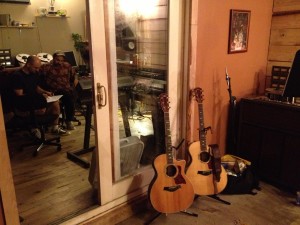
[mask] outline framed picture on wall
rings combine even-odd
[[[230,12],[230,26],[229,33],[228,52],[229,54],[233,53],[246,52],[248,49],[248,43],[249,31],[250,19],[251,11],[247,10],[237,10],[231,9]]]
[[[0,0],[0,3],[17,3],[30,4],[30,0]]]

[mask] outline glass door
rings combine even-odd
[[[168,75],[167,71],[168,53],[168,1],[159,1],[155,0],[147,1],[132,1],[132,4],[125,0],[114,0],[109,8],[115,8],[109,16],[111,23],[111,40],[115,40],[110,44],[111,58],[111,68],[113,80],[112,84],[117,84],[116,86],[112,85],[114,96],[117,101],[114,106],[116,126],[116,132],[113,138],[115,142],[119,142],[119,151],[114,151],[114,181],[118,181],[137,172],[150,164],[155,156],[164,152],[164,124],[163,117],[158,102],[159,94],[167,92],[167,81]]]
[[[103,1],[87,1],[89,6],[89,21],[91,33],[92,65],[93,71],[96,103],[94,112],[96,116],[95,122],[97,131],[97,161],[99,172],[96,178],[99,182],[99,194],[101,205],[118,199],[122,202],[147,191],[148,186],[154,174],[151,164],[155,156],[165,152],[165,141],[163,113],[160,107],[158,99],[161,93],[168,93],[170,102],[170,116],[172,141],[174,145],[180,141],[181,133],[179,126],[179,116],[181,103],[182,67],[182,51],[183,41],[182,32],[184,1],[175,0],[105,0]]]

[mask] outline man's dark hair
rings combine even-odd
[[[36,59],[36,57],[31,55],[27,58],[26,64],[28,65],[29,64],[33,64]]]

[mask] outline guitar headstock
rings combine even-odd
[[[198,103],[202,103],[204,99],[203,98],[203,90],[201,88],[197,87],[198,88],[194,88],[193,91],[193,95],[195,96],[196,100]]]
[[[169,98],[167,94],[163,93],[159,95],[159,99],[160,105],[163,111],[164,112],[168,112],[170,107],[169,106]]]

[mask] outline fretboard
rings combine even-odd
[[[207,150],[206,147],[207,149],[206,140],[206,133],[204,123],[204,118],[203,105],[202,103],[198,103],[199,119],[199,135],[200,145],[201,151],[205,151]]]
[[[164,112],[164,116],[165,134],[166,153],[167,157],[167,163],[169,164],[173,164],[173,155],[171,139],[170,127],[169,112]]]

